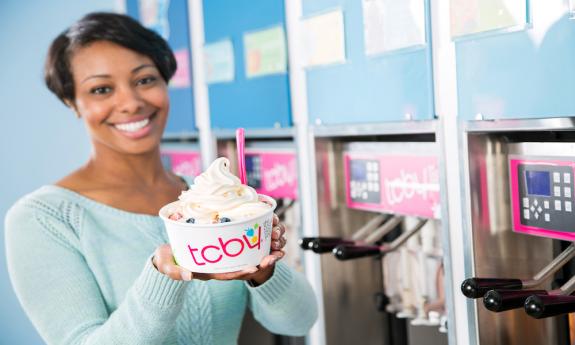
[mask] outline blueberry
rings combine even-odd
[[[227,217],[223,217],[221,218],[220,219],[220,223],[224,223],[231,222],[231,219]]]
[[[186,220],[186,223],[191,223],[191,224],[195,223],[195,219],[194,218],[190,218]]]

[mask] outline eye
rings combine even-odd
[[[111,87],[105,86],[101,86],[99,87],[95,87],[89,90],[91,94],[100,95],[106,94],[112,91]]]
[[[156,81],[157,79],[157,78],[153,76],[149,76],[138,80],[137,83],[137,85],[145,85],[150,84]]]

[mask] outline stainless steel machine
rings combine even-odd
[[[575,256],[574,208],[575,138],[572,118],[525,120],[471,121],[464,125],[464,147],[467,159],[464,166],[467,208],[470,213],[465,224],[467,253],[466,264],[467,279],[462,283],[462,292],[474,300],[470,313],[470,329],[476,330],[472,344],[506,345],[553,344],[572,344],[570,312],[575,312],[575,297],[571,296],[575,289],[571,259]]]
[[[447,344],[448,315],[446,306],[443,258],[444,230],[442,226],[442,202],[439,148],[435,141],[434,121],[422,121],[413,132],[409,132],[410,124],[373,126],[369,128],[350,127],[337,130],[316,128],[314,132],[317,180],[319,236],[302,238],[300,243],[303,248],[321,255],[322,288],[326,338],[326,344],[350,344],[354,343],[399,345],[408,344]]]

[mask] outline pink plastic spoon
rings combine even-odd
[[[242,184],[246,185],[247,181],[245,163],[245,154],[244,150],[245,142],[245,132],[244,128],[238,128],[236,131],[236,139],[237,153],[238,167],[239,177]]]

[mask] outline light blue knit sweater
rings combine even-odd
[[[45,186],[19,200],[8,212],[5,224],[7,261],[12,284],[25,311],[45,341],[50,344],[236,344],[246,307],[250,307],[256,319],[271,332],[288,335],[305,335],[317,318],[316,300],[311,288],[303,276],[280,262],[276,266],[273,276],[265,283],[253,289],[241,281],[175,281],[159,273],[151,263],[150,257],[158,245],[168,242],[162,222],[158,217],[127,212],[91,200],[69,190],[55,186]]]

